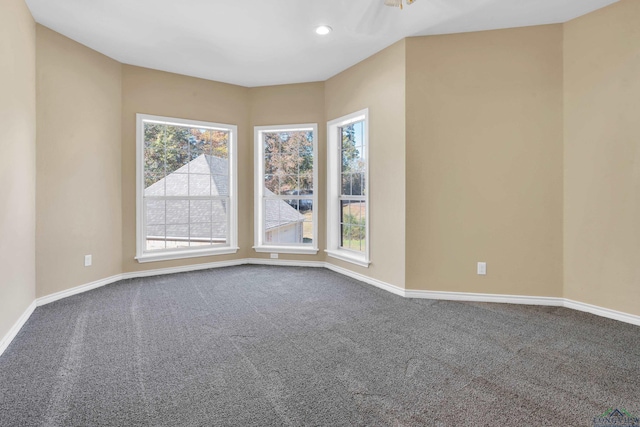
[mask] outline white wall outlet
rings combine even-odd
[[[279,255],[278,253],[271,253],[270,256],[271,259],[278,259]]]
[[[92,265],[92,255],[85,255],[84,260],[84,266],[87,267]]]
[[[486,272],[487,265],[486,267],[486,262],[478,262],[477,265],[477,274],[480,275],[484,275],[488,274]]]

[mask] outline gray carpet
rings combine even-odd
[[[640,414],[640,328],[567,309],[493,304],[444,302],[405,299],[323,269],[246,266],[123,281],[38,308],[0,360],[0,426],[170,426],[249,425],[486,426],[511,425],[544,426],[591,426],[593,418],[612,406]]]

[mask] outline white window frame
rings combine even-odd
[[[371,190],[369,175],[369,161],[371,149],[369,138],[369,113],[368,108],[333,120],[327,123],[327,247],[325,251],[329,257],[335,258],[367,268],[370,264],[370,202],[369,197]],[[340,247],[341,221],[340,215],[342,138],[340,128],[353,123],[364,121],[363,127],[365,143],[365,181],[366,189],[364,199],[366,203],[365,214],[366,218],[365,233],[365,252],[360,252]]]
[[[136,254],[135,259],[140,263],[199,257],[215,255],[234,254],[238,251],[238,236],[237,177],[237,126],[233,125],[143,114],[137,113],[136,118]],[[159,251],[155,252],[145,252],[146,243],[144,214],[144,122],[152,122],[161,124],[196,127],[200,126],[229,132],[228,150],[229,160],[229,194],[228,239],[226,245],[202,249],[194,248],[185,248]]]
[[[309,124],[258,126],[254,126],[254,173],[255,177],[254,196],[254,244],[253,248],[256,252],[265,253],[308,254],[318,254],[318,180],[318,127],[316,123]],[[263,134],[277,132],[294,132],[297,131],[313,131],[313,197],[304,197],[313,201],[313,235],[312,244],[292,244],[288,245],[270,244],[264,242],[265,231],[264,226],[264,151]],[[277,198],[285,199],[302,198],[299,196],[277,196]]]

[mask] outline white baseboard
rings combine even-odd
[[[559,297],[547,297],[492,294],[416,290],[408,290],[352,271],[327,262],[315,261],[303,261],[260,258],[248,258],[242,259],[159,269],[147,270],[124,273],[35,299],[0,342],[0,356],[15,337],[31,315],[36,307],[107,285],[121,280],[162,275],[249,264],[325,268],[403,297],[468,302],[485,302],[564,307],[631,324],[640,326],[640,316],[630,314]]]
[[[128,279],[154,276],[172,274],[217,268],[236,266],[247,264],[247,259],[238,259],[236,260],[222,261],[200,264],[189,265],[174,267],[158,269],[145,270],[123,273],[121,279]]]
[[[405,296],[405,291],[404,289],[388,283],[356,273],[352,271],[338,266],[331,263],[324,263],[324,267],[328,269],[338,273],[366,283],[400,296]]]
[[[580,302],[568,299],[564,299],[564,307],[593,314],[598,316],[636,325],[640,326],[640,316],[634,315],[585,303]]]
[[[404,296],[410,298],[442,300],[468,302],[479,302],[504,303],[526,305],[559,306],[563,306],[563,299],[558,297],[545,297],[527,296],[477,293],[450,292],[438,291],[410,290],[404,290]]]
[[[36,299],[36,305],[39,306],[45,305],[58,300],[89,291],[121,280],[172,274],[217,268],[236,266],[249,264],[264,265],[294,266],[305,267],[324,267],[325,262],[309,261],[303,261],[272,259],[264,259],[255,258],[251,259],[240,259],[182,266],[158,269],[144,270],[129,272],[113,276],[42,297]]]
[[[8,347],[13,340],[18,334],[24,325],[28,320],[34,311],[36,307],[36,303],[37,302],[33,301],[14,324],[4,337],[0,341],[0,357]]]
[[[39,306],[45,305],[61,299],[89,291],[118,281],[122,279],[122,275],[115,275],[110,277],[92,282],[62,291],[38,298],[35,301],[36,305]]]
[[[325,267],[325,263],[321,261],[309,261],[287,260],[264,258],[251,258],[246,260],[245,264],[258,265],[268,265],[283,266],[304,267],[321,268]]]

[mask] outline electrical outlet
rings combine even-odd
[[[84,260],[84,266],[87,267],[92,265],[92,255],[85,255]]]
[[[485,275],[487,274],[486,270],[487,266],[486,267],[486,262],[478,262],[477,265],[477,274],[480,275]]]
[[[271,259],[278,259],[279,256],[278,253],[271,253],[270,256]]]

